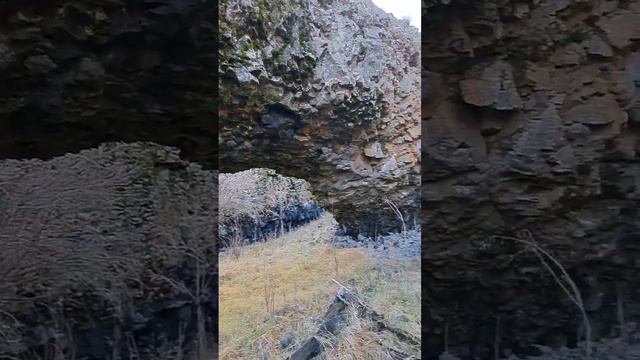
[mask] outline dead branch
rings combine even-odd
[[[525,230],[518,237],[500,236],[495,236],[494,239],[502,239],[514,241],[526,245],[537,257],[546,270],[551,274],[555,281],[563,291],[579,310],[583,319],[583,324],[585,328],[585,351],[587,360],[591,358],[592,338],[592,332],[590,322],[584,306],[583,300],[579,289],[562,264],[549,252],[543,248],[534,240],[532,235],[529,231]],[[555,269],[548,263],[550,262],[555,265]]]

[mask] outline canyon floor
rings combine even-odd
[[[367,243],[349,243],[335,235],[338,224],[328,212],[318,219],[276,238],[246,246],[236,253],[229,251],[221,253],[219,264],[219,303],[220,359],[281,359],[290,357],[318,328],[321,318],[342,286],[354,289],[373,311],[382,316],[384,322],[391,328],[419,339],[421,326],[420,313],[420,263],[419,252],[406,251],[407,247],[419,243],[419,232],[400,234],[379,239],[378,246]],[[393,332],[380,330],[371,320],[351,314],[343,328],[335,335],[321,338],[324,349],[317,359],[390,359],[398,352],[419,359],[419,347],[399,339]],[[380,244],[388,241],[389,246]]]

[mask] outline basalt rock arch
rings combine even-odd
[[[52,0],[45,3],[4,0],[0,8],[0,79],[3,85],[0,100],[0,158],[48,158],[114,141],[152,141],[181,148],[183,157],[212,169],[218,166],[217,141],[221,146],[221,164],[228,171],[257,166],[273,167],[285,174],[306,178],[314,182],[315,188],[351,232],[381,230],[399,227],[381,200],[387,197],[408,214],[417,214],[418,200],[420,144],[419,105],[419,33],[365,1],[332,2],[328,1],[221,1],[219,5],[224,18],[216,35],[215,1],[165,0],[134,3],[118,0],[101,3]],[[215,116],[217,87],[221,89],[219,109],[221,135],[218,140]],[[216,58],[216,44],[222,48]]]
[[[220,127],[220,171],[233,171],[254,167],[269,167],[287,175],[309,180],[324,205],[350,233],[374,233],[400,229],[400,224],[384,201],[388,199],[405,212],[407,221],[412,221],[419,207],[420,162],[419,79],[419,31],[376,8],[370,1],[241,1],[229,0],[220,3],[220,62],[219,73],[221,88],[219,113]]]

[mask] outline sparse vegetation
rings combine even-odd
[[[398,219],[401,223],[402,227],[402,232],[403,236],[405,236],[407,231],[407,229],[404,217],[402,213],[395,203],[388,199],[385,199],[385,203],[391,208],[394,214]]]
[[[399,261],[391,257],[377,261],[367,250],[360,248],[336,248],[332,244],[337,223],[328,213],[317,220],[277,238],[246,246],[238,259],[228,253],[221,254],[219,267],[220,273],[219,301],[220,359],[246,359],[259,358],[266,353],[271,358],[285,358],[311,334],[317,330],[319,317],[323,316],[329,302],[336,294],[336,286],[332,279],[352,285],[359,290],[363,298],[392,325],[420,338],[420,274],[419,261]],[[410,354],[418,351],[406,346],[392,334],[377,332],[374,322],[351,315],[351,322],[334,338],[325,338],[326,348],[320,359],[388,359],[389,348],[401,348]],[[280,345],[280,339],[288,330],[294,334],[294,344],[284,349]]]

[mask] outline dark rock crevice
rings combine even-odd
[[[219,224],[219,230],[220,246],[224,248],[228,247],[229,243],[225,239],[231,238],[234,232],[238,231],[240,236],[249,243],[264,241],[271,237],[275,237],[280,233],[281,229],[280,219],[276,217],[267,217],[256,220],[248,219],[242,219],[234,223],[223,223]],[[290,231],[318,218],[322,214],[324,210],[315,204],[303,204],[289,207],[284,213],[283,227],[286,231]]]

